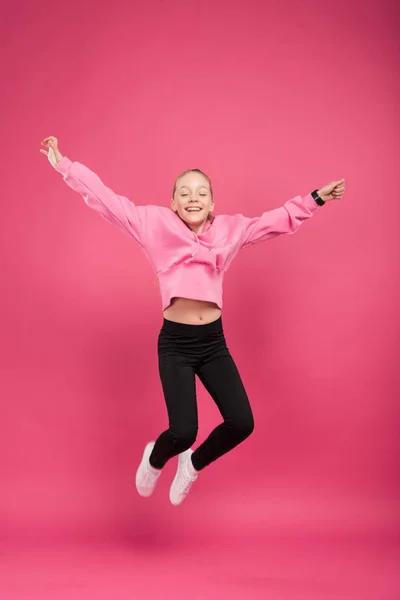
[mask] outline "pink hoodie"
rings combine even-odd
[[[137,206],[125,197],[116,194],[102,183],[99,177],[84,165],[64,157],[57,165],[56,170],[62,174],[66,183],[73,189],[82,195],[86,203],[108,221],[136,239],[149,260],[159,279],[163,311],[169,306],[172,298],[179,297],[213,302],[222,308],[222,294],[223,278],[233,259],[240,250],[249,245],[267,240],[282,234],[293,234],[303,222],[308,219],[320,208],[310,194],[304,197],[298,196],[286,202],[282,207],[264,212],[260,217],[248,218],[240,214],[232,215],[217,215],[212,223],[208,221],[202,234],[197,235],[169,208],[155,205]]]

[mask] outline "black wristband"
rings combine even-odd
[[[318,190],[316,190],[311,193],[311,194],[316,203],[320,206],[322,206],[326,204],[326,202],[322,200],[318,193]]]

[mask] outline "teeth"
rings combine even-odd
[[[187,208],[189,209],[185,209],[189,212],[193,212],[196,211],[198,212],[202,209],[198,208]]]

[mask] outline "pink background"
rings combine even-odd
[[[249,536],[342,535],[376,537],[375,549],[399,532],[398,429],[399,201],[397,191],[399,152],[398,8],[395,2],[338,2],[184,1],[34,3],[18,0],[6,7],[1,25],[2,62],[2,231],[0,485],[0,533],[5,547],[48,540],[123,540],[152,547],[178,539],[234,539],[239,549]],[[114,190],[138,203],[168,205],[176,174],[188,168],[202,168],[212,177],[217,211],[254,216],[343,176],[347,186],[343,201],[328,204],[296,234],[243,250],[231,267],[225,279],[224,326],[228,344],[243,377],[254,410],[256,430],[248,441],[203,472],[186,503],[176,510],[167,500],[176,462],[169,463],[153,498],[144,501],[134,490],[134,475],[145,443],[166,428],[166,415],[157,368],[156,342],[162,319],[157,280],[139,247],[93,213],[39,154],[41,139],[56,134],[62,153],[89,166]],[[219,421],[218,411],[199,383],[200,442]],[[11,560],[5,587],[11,595],[15,564]]]

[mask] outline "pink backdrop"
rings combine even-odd
[[[7,7],[1,27],[3,63],[2,126],[2,322],[0,456],[0,521],[2,540],[97,537],[134,538],[153,532],[161,539],[184,521],[191,533],[315,531],[394,532],[398,525],[399,480],[396,474],[398,444],[398,404],[399,206],[396,171],[399,163],[397,14],[395,2],[338,2],[184,1],[32,3],[20,0]],[[162,319],[157,280],[139,247],[93,213],[39,154],[40,141],[47,135],[57,135],[62,153],[89,166],[113,189],[138,203],[168,204],[176,174],[193,166],[207,171],[213,182],[217,211],[254,216],[343,176],[348,184],[344,200],[327,205],[297,233],[243,251],[230,268],[225,281],[224,325],[228,344],[242,374],[254,409],[256,428],[252,438],[202,473],[189,499],[178,510],[169,504],[167,494],[176,463],[168,465],[153,498],[144,501],[134,490],[134,475],[145,443],[166,428],[166,416],[157,369],[156,342]],[[219,421],[218,411],[199,384],[200,442]]]

